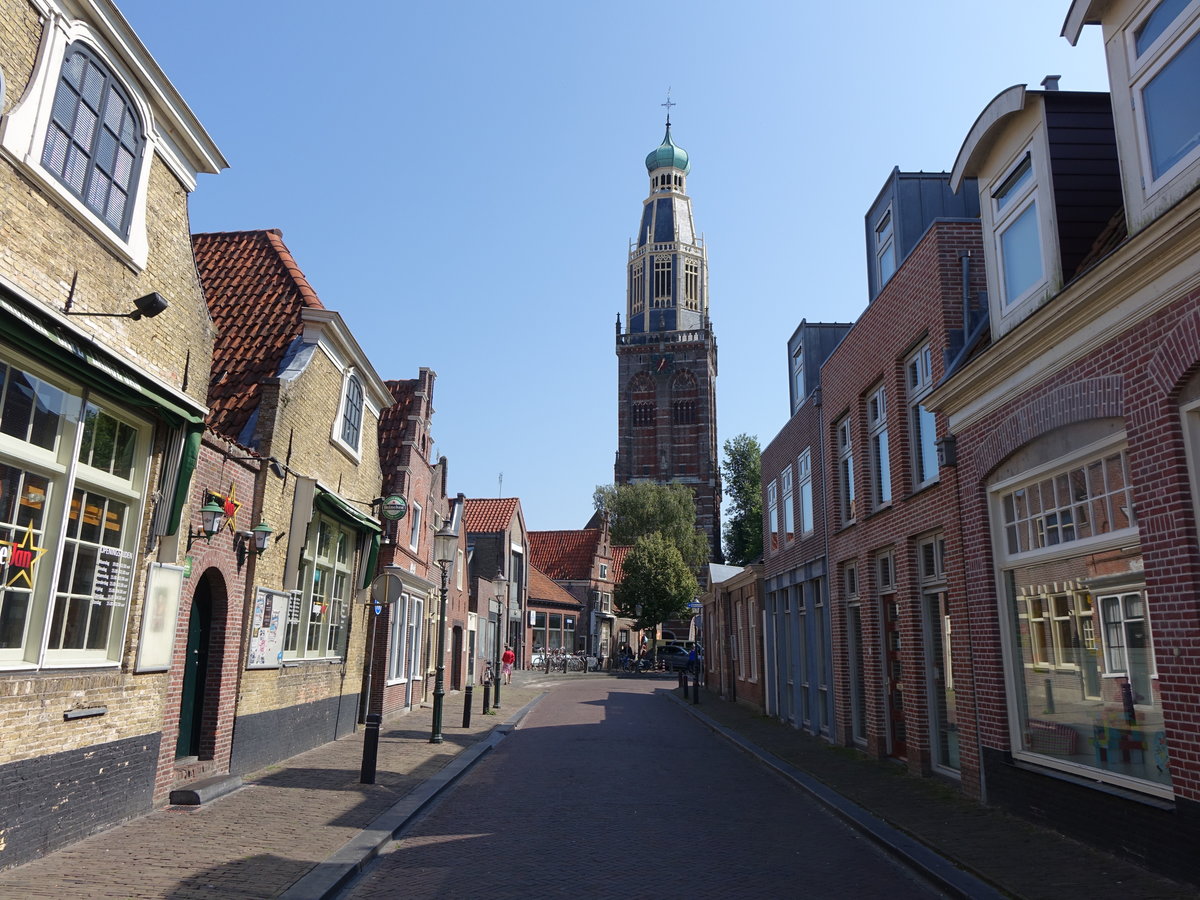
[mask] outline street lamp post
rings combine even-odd
[[[430,743],[443,743],[442,724],[444,697],[446,611],[449,569],[454,561],[464,495],[460,493],[452,503],[449,517],[441,529],[434,536],[434,552],[435,560],[441,569],[436,672],[433,696],[433,717]]]
[[[492,581],[496,596],[497,610],[496,638],[494,652],[495,658],[493,666],[494,684],[494,695],[493,706],[496,710],[501,708],[500,699],[501,668],[500,663],[502,636],[506,631],[507,605],[505,601],[507,582],[502,572],[498,570]]]

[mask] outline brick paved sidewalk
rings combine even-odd
[[[689,708],[750,742],[756,747],[820,781],[845,798],[1006,893],[1030,900],[1086,897],[1090,900],[1128,900],[1132,898],[1196,898],[1197,890],[1155,875],[1140,867],[993,808],[984,807],[963,797],[956,788],[931,778],[914,778],[896,764],[873,760],[851,749],[836,747],[738,704],[727,702],[702,689],[699,705]]]
[[[476,687],[471,729],[462,729],[463,694],[447,694],[443,722],[444,744],[429,744],[433,710],[421,708],[384,724],[379,747],[377,785],[359,785],[362,745],[362,731],[304,753],[248,777],[244,788],[198,807],[172,807],[156,811],[83,840],[40,859],[0,873],[0,898],[227,898],[261,898],[277,896],[353,838],[372,821],[450,763],[461,751],[488,738],[493,729],[543,692],[538,674],[517,673],[515,684],[501,688],[502,713],[483,717],[480,689]]]

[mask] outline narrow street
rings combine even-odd
[[[937,897],[937,893],[794,787],[764,769],[656,692],[674,682],[653,678],[587,678],[560,682],[503,742],[381,856],[343,896],[353,898],[406,897],[659,897]]]

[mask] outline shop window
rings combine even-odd
[[[348,622],[353,592],[352,588],[357,536],[355,532],[331,519],[321,516],[314,516],[300,569],[300,589],[293,600],[294,608],[290,615],[284,642],[284,659],[344,657]]]
[[[11,667],[117,664],[121,658],[135,569],[134,563],[150,445],[151,426],[119,410],[115,404],[13,360],[0,360],[0,666]]]
[[[1151,618],[1142,581],[1143,564],[1130,495],[1126,452],[1121,446],[1097,451],[1087,435],[1100,432],[1084,423],[1070,433],[1060,432],[1036,442],[997,470],[992,486],[992,528],[1005,587],[1010,689],[1020,714],[1013,728],[1014,756],[1162,797],[1171,794],[1164,718],[1155,675]],[[1080,447],[1072,458],[1071,445]]]

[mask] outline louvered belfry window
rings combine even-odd
[[[51,172],[94,213],[122,236],[127,236],[137,173],[144,145],[140,120],[128,95],[105,65],[84,45],[77,43],[67,49],[58,85],[41,163]]]

